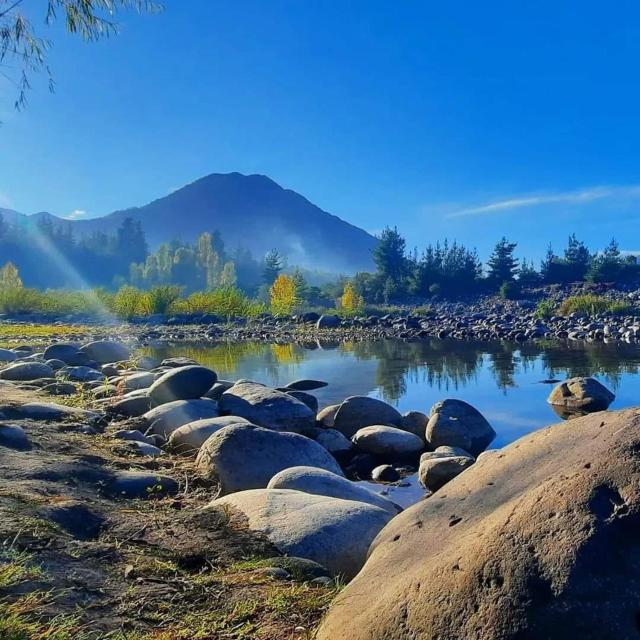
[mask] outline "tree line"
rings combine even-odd
[[[503,237],[497,242],[486,264],[482,264],[475,249],[470,249],[455,241],[430,244],[420,253],[415,249],[409,253],[404,239],[395,228],[386,227],[373,254],[376,269],[374,273],[360,272],[353,277],[353,285],[356,291],[368,303],[400,303],[439,295],[452,296],[484,292],[499,292],[505,297],[516,297],[523,287],[532,287],[547,284],[564,284],[583,281],[602,283],[627,284],[640,280],[640,268],[634,255],[622,255],[616,240],[612,239],[603,250],[593,253],[574,234],[570,235],[563,251],[558,255],[549,244],[546,255],[537,269],[532,261],[517,258],[515,252],[518,244]]]

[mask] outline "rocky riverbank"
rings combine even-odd
[[[541,299],[559,302],[567,296],[585,292],[583,287],[563,289],[552,289],[537,293],[531,299],[514,301],[485,296],[478,296],[455,302],[433,300],[428,308],[404,309],[399,308],[389,313],[352,317],[310,312],[284,317],[265,314],[257,318],[225,318],[209,314],[199,314],[144,317],[125,324],[116,323],[113,318],[86,316],[68,316],[57,318],[39,315],[5,317],[3,325],[12,327],[11,334],[20,339],[19,327],[23,325],[25,340],[32,326],[42,323],[67,327],[70,323],[84,332],[79,339],[94,339],[116,335],[121,338],[127,336],[144,344],[155,344],[189,342],[214,343],[222,341],[282,342],[299,343],[356,341],[393,339],[414,340],[433,337],[467,340],[503,340],[523,342],[545,339],[555,340],[623,342],[633,343],[640,340],[640,315],[599,313],[589,316],[583,313],[573,313],[566,317],[557,315],[541,318],[535,308]],[[609,291],[600,287],[611,300],[628,302],[634,309],[640,302],[640,291]]]
[[[59,638],[129,637],[151,640],[158,629],[168,638],[207,637],[308,638],[341,584],[358,576],[345,593],[361,597],[362,576],[378,572],[366,558],[386,540],[401,551],[401,562],[421,567],[422,542],[405,543],[405,528],[429,530],[429,537],[445,540],[485,514],[500,513],[548,477],[529,473],[517,480],[518,466],[546,464],[561,496],[562,483],[574,475],[561,475],[566,434],[558,447],[547,447],[557,436],[543,437],[541,447],[523,445],[541,439],[530,435],[502,451],[486,452],[496,434],[484,416],[464,401],[450,398],[403,414],[380,400],[357,395],[321,409],[313,392],[331,381],[302,379],[274,389],[252,380],[221,380],[212,370],[184,357],[159,361],[139,356],[124,342],[100,340],[85,343],[51,342],[45,348],[25,347],[0,350],[0,540],[0,608],[17,638],[39,637],[26,631],[37,628],[41,637],[51,637],[51,625],[65,623],[73,632]],[[594,380],[581,378],[564,382],[553,390],[548,401],[573,414],[606,409],[614,395]],[[588,489],[595,496],[584,500],[596,518],[606,511],[592,537],[582,535],[580,541],[607,539],[609,523],[636,511],[636,485],[620,486],[616,475],[611,509],[597,501],[604,479]],[[385,616],[369,615],[370,609],[360,602],[358,637],[402,637],[406,624]],[[350,607],[341,605],[329,617],[321,633],[328,638],[357,637],[341,618]],[[602,434],[625,447],[629,434],[617,435],[636,414],[626,413]],[[606,468],[605,445],[593,444],[590,449],[599,474]],[[406,511],[394,499],[405,487],[419,503]],[[486,562],[506,563],[499,544],[491,541]],[[483,482],[496,490],[476,490],[487,499],[467,499],[470,493],[455,487],[483,486]],[[413,588],[393,578],[400,604]],[[568,463],[589,468],[592,459],[573,452]],[[514,568],[497,572],[529,572],[517,553]],[[477,638],[516,637],[496,634],[493,623]],[[383,579],[376,589],[381,603],[390,583]],[[532,452],[504,466],[520,448]],[[550,594],[544,607],[563,604]],[[553,432],[572,433],[574,422]],[[380,582],[366,577],[367,586]]]

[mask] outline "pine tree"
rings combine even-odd
[[[509,243],[504,236],[496,245],[492,254],[489,259],[487,264],[489,269],[488,278],[496,284],[500,284],[513,281],[518,271],[518,261],[513,254],[518,243]]]
[[[275,282],[283,268],[283,261],[282,257],[276,249],[271,249],[266,255],[264,259],[263,276],[263,280],[266,285],[270,286]]]
[[[396,289],[401,288],[403,284],[403,279],[407,272],[406,245],[404,238],[398,233],[397,228],[386,227],[380,235],[378,244],[373,252],[373,256],[376,266],[378,274],[385,280],[391,279],[393,284]]]

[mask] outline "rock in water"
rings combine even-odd
[[[328,382],[310,379],[301,379],[290,382],[286,386],[287,389],[299,391],[311,391],[328,386]]]
[[[474,463],[473,457],[463,456],[444,455],[446,456],[422,458],[420,463],[419,472],[419,479],[422,486],[431,491],[435,492]]]
[[[397,428],[379,425],[373,425],[358,430],[352,438],[352,441],[359,450],[371,454],[389,457],[403,456],[417,453],[424,448],[424,440],[416,435]]]
[[[126,360],[131,356],[131,351],[125,344],[113,341],[102,340],[89,343],[81,347],[80,351],[86,354],[90,359],[95,361],[100,364],[104,364],[109,363]]]
[[[250,529],[262,532],[284,555],[295,556],[312,560],[327,568],[334,575],[341,574],[348,578],[356,574],[364,563],[370,543],[376,535],[392,517],[389,512],[369,504],[304,493],[299,491],[279,489],[257,489],[235,493],[211,502],[209,508],[223,507],[239,514],[247,523]]]
[[[365,568],[337,597],[318,633],[318,640],[412,640],[416,638],[495,640],[637,638],[637,616],[640,591],[640,409],[584,417],[529,434],[500,451],[484,453],[472,467],[450,482],[442,493],[417,504],[395,517],[373,542]]]
[[[201,475],[219,482],[223,494],[250,489],[266,487],[273,476],[284,469],[301,465],[322,468],[342,476],[340,466],[324,447],[310,439],[295,433],[282,433],[252,425],[235,424],[222,429],[214,433],[201,447],[196,460],[196,468]]]
[[[447,399],[435,404],[432,408],[426,434],[429,445],[434,448],[444,445],[460,447],[470,453],[475,457],[485,450],[495,437],[496,433],[479,411],[464,401],[453,399]]]
[[[173,368],[158,378],[149,388],[149,395],[153,405],[159,405],[177,400],[195,399],[199,398],[209,391],[217,379],[216,373],[208,368],[196,365]]]
[[[315,414],[307,405],[288,394],[276,390],[257,383],[245,382],[237,383],[222,394],[220,401],[220,408],[225,413],[242,417],[254,424],[273,430],[303,432],[308,431],[315,426]]]
[[[547,400],[549,404],[565,408],[570,411],[587,412],[606,410],[615,398],[614,394],[595,379],[590,377],[575,377],[561,383],[553,389]]]
[[[350,438],[361,428],[376,425],[383,425],[396,426],[402,424],[402,416],[395,408],[380,400],[364,396],[352,396],[343,401],[335,414],[332,427]]]
[[[343,477],[322,469],[303,466],[296,466],[284,470],[278,473],[269,481],[267,488],[274,489],[290,489],[318,495],[322,495],[342,499],[368,503],[386,510],[394,516],[401,510],[396,504],[358,484]]]

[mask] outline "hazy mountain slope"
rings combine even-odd
[[[372,268],[371,251],[376,243],[375,238],[364,231],[322,210],[294,191],[284,189],[266,176],[233,173],[209,175],[146,205],[115,212],[103,218],[75,221],[71,224],[77,233],[88,233],[95,230],[114,231],[127,216],[140,220],[151,248],[173,238],[194,239],[200,232],[218,230],[222,235],[227,249],[231,250],[240,245],[249,249],[258,257],[275,247],[289,258],[289,262],[334,271],[350,271]]]

